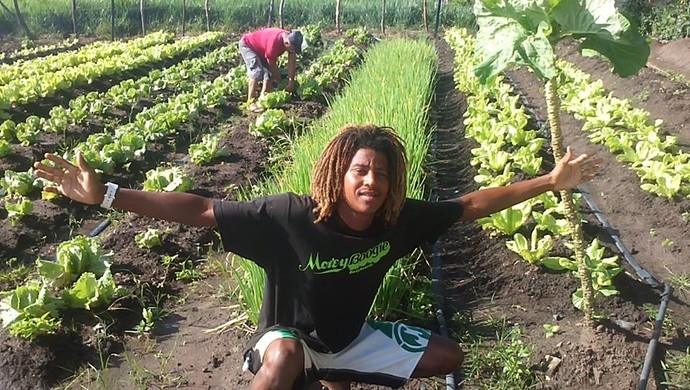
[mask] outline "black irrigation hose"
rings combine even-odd
[[[667,304],[672,294],[673,289],[671,285],[667,283],[663,283],[665,287],[656,321],[655,321],[653,333],[647,351],[642,372],[637,386],[637,390],[644,390],[647,388],[647,384],[652,366],[652,360],[656,353],[656,349],[663,324]]]
[[[88,237],[94,237],[98,235],[104,231],[110,224],[110,219],[106,218],[93,229],[88,235]]]
[[[442,274],[442,262],[440,257],[441,245],[441,237],[439,237],[433,245],[432,254],[432,289],[433,289],[436,306],[435,312],[437,320],[439,324],[439,332],[443,337],[448,337],[448,329],[443,309],[444,305],[443,283]],[[455,373],[450,373],[446,375],[446,390],[456,390]],[[436,201],[438,196],[433,196],[432,200]]]
[[[435,312],[439,327],[439,332],[443,337],[448,337],[448,329],[445,315],[443,310],[444,306],[443,280],[442,273],[442,263],[440,255],[443,235],[437,238],[433,245],[431,259],[432,257],[432,287],[436,305]],[[446,390],[454,390],[458,389],[456,382],[456,374],[453,372],[446,375]],[[432,201],[437,201],[439,198],[438,192],[440,184],[435,177],[432,181],[431,195],[430,197]],[[438,131],[434,131],[431,146],[432,155],[436,156],[439,151]]]
[[[439,331],[442,336],[448,337],[448,331],[444,313],[443,310],[444,303],[441,268],[442,264],[440,256],[441,242],[440,238],[436,240],[433,246],[432,255],[432,286],[434,293],[436,304],[436,308],[435,312],[437,320],[439,324]],[[446,390],[457,390],[454,372],[446,375]]]
[[[578,188],[588,206],[613,240],[616,246],[621,252],[628,263],[645,283],[654,288],[664,288],[657,318],[655,323],[653,332],[648,347],[643,367],[638,384],[637,390],[642,390],[646,389],[652,364],[662,327],[667,305],[673,291],[672,287],[667,282],[661,283],[642,267],[638,263],[622,242],[616,232],[608,222],[587,191]],[[532,116],[536,120],[540,130],[544,129],[548,129],[548,122],[541,121],[530,107],[524,94],[519,93],[521,102],[525,108]],[[516,91],[520,90],[516,83],[507,75],[505,75],[506,79]]]
[[[616,246],[621,252],[626,260],[635,271],[639,277],[649,285],[655,288],[659,288],[663,285],[655,278],[639,265],[630,252],[626,248],[613,227],[608,222],[605,218],[604,215],[594,202],[588,191],[587,191],[578,186],[578,190],[589,207],[599,221],[604,227],[606,231],[611,237],[613,239]]]

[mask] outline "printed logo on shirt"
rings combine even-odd
[[[427,345],[431,334],[428,330],[421,328],[410,326],[397,322],[390,322],[368,321],[367,324],[372,328],[381,332],[396,342],[400,347],[409,352],[416,353],[425,351]]]
[[[389,241],[384,241],[365,251],[353,254],[344,258],[333,258],[325,260],[321,260],[319,254],[311,255],[308,262],[305,266],[300,266],[300,271],[310,270],[316,274],[326,274],[342,272],[347,272],[350,274],[358,273],[372,267],[380,261],[385,255],[389,253],[391,245]]]

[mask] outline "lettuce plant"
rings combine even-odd
[[[61,300],[52,297],[45,286],[38,282],[32,281],[11,291],[0,300],[0,319],[4,327],[14,336],[33,339],[39,336],[54,333],[59,325],[58,310],[65,306]]]
[[[172,192],[185,192],[191,189],[195,185],[192,179],[184,173],[180,167],[167,168],[159,167],[158,168],[151,170],[146,173],[146,179],[143,188],[145,191]]]
[[[222,156],[227,156],[229,152],[225,147],[219,147],[220,137],[217,135],[207,134],[202,137],[202,141],[199,143],[191,144],[189,147],[189,155],[192,162],[198,165],[209,163],[215,159]]]
[[[54,333],[60,324],[59,311],[64,309],[75,308],[90,310],[104,307],[117,298],[129,294],[125,288],[118,286],[110,271],[109,256],[102,253],[99,242],[94,238],[80,236],[59,245],[56,254],[57,261],[52,261],[37,259],[36,264],[40,279],[31,281],[11,291],[0,294],[0,317],[3,327],[7,328],[12,335],[29,339],[42,335]]]
[[[0,124],[0,139],[10,142],[14,140],[16,136],[16,123],[11,120],[7,119]]]
[[[5,157],[9,155],[13,152],[13,148],[10,146],[9,142],[5,140],[0,138],[0,158]]]
[[[162,245],[161,233],[160,230],[153,228],[148,228],[146,231],[136,234],[134,238],[135,242],[137,246],[143,249],[150,249]]]
[[[251,133],[257,136],[267,137],[276,135],[286,131],[289,123],[287,116],[282,109],[269,109],[257,117],[257,118],[254,124],[250,125],[250,133]]]
[[[268,93],[261,97],[258,101],[260,105],[264,108],[269,109],[274,109],[279,108],[285,104],[290,100],[290,93],[284,90],[277,91]]]
[[[18,195],[11,195],[6,197],[4,206],[7,211],[9,220],[12,225],[15,225],[19,220],[25,216],[32,214],[33,210],[33,202],[29,199],[25,197]]]
[[[34,184],[33,171],[21,172],[17,172],[10,170],[5,170],[4,178],[0,179],[0,186],[3,190],[2,192],[7,194],[25,196],[29,195],[34,190]]]

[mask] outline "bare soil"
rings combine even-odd
[[[160,254],[178,255],[203,267],[206,248],[217,249],[219,241],[212,230],[195,229],[126,214],[102,234],[105,246],[115,252],[115,275],[127,286],[149,285],[150,299],[160,292],[173,295],[163,301],[170,314],[149,338],[126,333],[140,321],[140,307],[136,300],[120,302],[118,308],[101,314],[118,318],[106,337],[94,329],[96,318],[86,319],[74,312],[77,321],[62,334],[30,343],[13,338],[0,330],[0,389],[33,389],[60,386],[74,388],[133,388],[246,389],[252,376],[241,371],[241,354],[249,333],[239,328],[207,332],[236,317],[237,311],[225,293],[230,286],[226,278],[206,266],[207,277],[190,285],[176,281],[174,275],[179,266],[167,272],[160,264]],[[538,389],[631,389],[637,386],[652,330],[644,305],[659,306],[661,291],[642,282],[630,267],[614,281],[621,294],[598,304],[611,318],[592,330],[581,325],[582,314],[573,308],[570,297],[578,284],[570,275],[546,272],[526,264],[506,248],[502,240],[492,239],[474,223],[458,224],[442,238],[441,258],[443,258],[447,316],[457,311],[470,313],[477,320],[502,316],[525,329],[523,340],[535,349],[529,362],[539,379]],[[687,273],[688,224],[680,215],[690,208],[687,200],[666,201],[641,191],[636,177],[605,150],[589,143],[575,119],[562,112],[566,142],[579,152],[596,150],[605,163],[598,178],[584,186],[633,257],[659,281],[666,281],[671,274]],[[442,199],[475,189],[469,150],[477,145],[464,138],[462,116],[466,108],[465,97],[453,87],[452,68],[454,53],[443,40],[437,40],[440,67],[431,117],[438,135],[432,155],[439,161],[430,177]],[[677,135],[681,144],[688,145],[690,128],[688,86],[647,68],[628,80],[613,76],[601,60],[581,58],[571,47],[564,46],[560,54],[594,77],[602,79],[606,88],[665,121],[667,133]],[[258,142],[246,132],[252,116],[237,110],[238,102],[230,102],[215,115],[232,117],[223,127],[229,134],[224,143],[232,153],[218,164],[193,170],[197,193],[218,198],[233,198],[232,184],[240,186],[260,178],[272,144]],[[51,249],[40,246],[41,234],[68,229],[70,217],[85,220],[77,229],[86,233],[102,220],[94,209],[61,202],[55,205],[45,204],[31,220],[10,230],[0,229],[0,240],[8,253],[17,246],[25,247],[24,255],[49,254]],[[673,293],[668,313],[676,326],[663,328],[648,389],[662,389],[659,360],[669,351],[683,352],[690,344],[685,327],[690,323],[687,296]],[[545,120],[545,106],[538,83],[527,71],[509,73],[539,120]],[[134,245],[133,235],[147,227],[169,228],[162,251],[144,252]],[[596,236],[603,240],[610,254],[621,254],[610,239],[610,232],[585,207],[587,238]],[[318,117],[326,108],[316,103],[296,102],[292,108],[305,117]],[[446,388],[443,378],[412,380],[405,389]],[[547,378],[541,363],[547,354],[561,358],[561,365]],[[557,323],[561,330],[554,338],[546,338],[542,324]],[[83,370],[75,377],[75,370],[88,366],[109,367],[98,376],[94,370]],[[459,337],[465,330],[450,320],[450,335]],[[622,320],[635,324],[631,330],[620,329],[612,320]],[[31,161],[16,161],[9,166],[24,167]],[[129,174],[136,176],[145,167],[136,167]],[[355,388],[375,389],[369,385],[359,385]],[[0,169],[14,169],[1,162]]]

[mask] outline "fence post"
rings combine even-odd
[[[75,37],[78,36],[76,12],[77,12],[77,5],[76,0],[72,0],[72,19],[73,29],[73,33]]]
[[[115,0],[111,0],[111,41],[114,41],[115,37]]]
[[[183,4],[182,13],[182,36],[185,36],[186,32],[186,0],[182,0]]]
[[[279,24],[280,28],[283,28],[284,26],[283,12],[284,10],[285,0],[280,0],[279,9]]]
[[[386,5],[386,0],[382,0],[382,5],[381,24],[380,26],[381,30],[381,34],[385,34],[385,23]]]
[[[209,0],[205,0],[204,3],[205,12],[206,24],[207,31],[210,31],[210,24],[209,5]]]
[[[341,33],[341,16],[340,12],[341,8],[341,0],[336,0],[335,17],[335,28],[337,33]]]
[[[434,38],[436,38],[438,33],[439,26],[440,20],[440,16],[441,10],[442,0],[438,0],[437,7],[436,18],[435,23]]]
[[[145,4],[145,0],[140,0],[140,6],[141,24],[142,36],[145,36],[146,34],[145,21],[144,12]]]
[[[36,36],[31,32],[22,15],[17,0],[13,0],[14,8],[14,15],[19,26],[24,32],[26,36],[29,40],[36,40]],[[5,10],[11,13],[8,8],[1,1],[0,3]]]
[[[272,26],[272,22],[274,5],[274,0],[270,0],[268,11],[267,26],[267,27],[271,27]]]
[[[428,0],[423,0],[423,22],[425,29],[425,30],[428,34],[429,31],[428,18]]]

